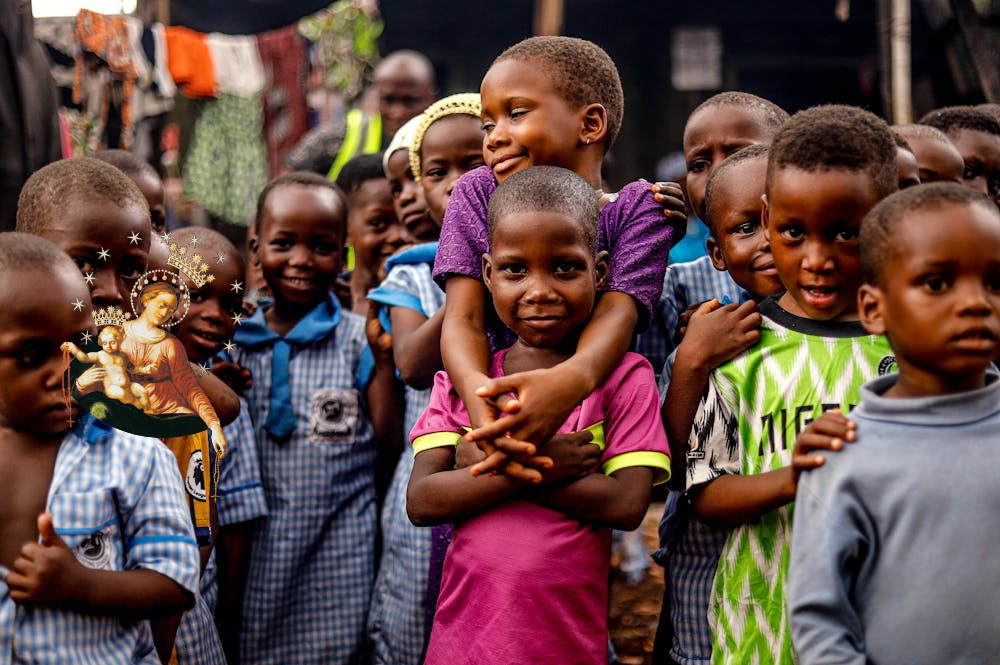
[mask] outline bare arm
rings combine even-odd
[[[432,385],[435,373],[443,367],[441,353],[442,326],[445,316],[444,306],[429,318],[410,308],[397,306],[389,308],[392,327],[393,354],[397,368],[404,383],[416,389],[426,389]]]
[[[488,294],[484,284],[476,279],[460,276],[451,276],[446,283],[446,301],[441,333],[440,351],[443,364],[469,414],[472,427],[480,427],[495,420],[498,414],[484,399],[476,395],[476,390],[488,381],[490,353],[486,336],[484,304]]]
[[[216,613],[216,623],[228,662],[234,663],[238,662],[239,633],[241,629],[242,607],[246,581],[249,569],[252,535],[255,528],[255,521],[249,521],[225,526],[220,528],[216,545],[218,569],[218,591],[219,595]]]
[[[219,378],[210,372],[204,374],[197,372],[197,382],[213,408],[222,426],[228,425],[238,417],[240,408],[238,395]]]
[[[760,474],[750,475],[723,475],[707,483],[698,492],[692,505],[698,517],[705,521],[732,525],[745,523],[753,520],[764,514],[794,501],[797,482],[793,479],[792,466],[779,469]]]
[[[66,342],[61,345],[61,349],[65,351],[69,351],[78,361],[83,362],[94,363],[98,362],[98,352],[84,352],[72,342]]]
[[[599,473],[592,473],[568,485],[555,488],[540,487],[526,490],[525,497],[579,520],[628,531],[636,528],[640,525],[648,507],[653,481],[653,470],[647,467],[630,467],[617,471],[609,476]]]
[[[375,362],[374,374],[365,388],[369,412],[378,444],[376,467],[376,490],[379,506],[386,492],[403,448],[403,428],[402,415],[404,406],[400,386],[396,378],[390,337],[381,328],[374,314],[374,303],[371,303],[366,324],[366,333]]]
[[[474,516],[510,496],[525,485],[525,481],[503,475],[474,477],[465,470],[454,470],[455,448],[448,446],[425,450],[416,455],[407,491],[407,515],[416,526],[427,526],[452,522]]]

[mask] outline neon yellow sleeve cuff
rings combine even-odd
[[[634,451],[615,456],[605,462],[602,466],[602,470],[606,475],[610,475],[619,470],[631,467],[644,466],[653,468],[655,472],[654,485],[662,484],[671,478],[671,465],[669,457],[664,453],[652,451]]]
[[[461,438],[462,434],[454,432],[435,432],[417,437],[412,443],[413,451],[414,456],[426,450],[434,448],[451,446],[455,448]]]

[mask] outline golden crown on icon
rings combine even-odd
[[[94,322],[97,327],[101,327],[110,325],[121,327],[132,318],[130,313],[127,313],[118,307],[108,307],[100,310],[96,309],[92,311],[92,317]]]
[[[190,279],[197,288],[201,288],[206,283],[214,282],[214,275],[208,274],[208,266],[199,254],[194,254],[189,258],[187,254],[187,247],[171,242],[169,248],[168,265],[179,270]]]

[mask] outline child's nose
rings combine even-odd
[[[121,305],[122,299],[117,276],[112,269],[97,270],[93,275],[94,279],[91,288],[91,297],[95,308]]]
[[[836,266],[832,253],[826,243],[815,241],[806,243],[803,264],[806,269],[818,272],[828,272],[834,270]]]

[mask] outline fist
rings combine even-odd
[[[83,567],[76,559],[72,552],[55,531],[50,513],[44,513],[39,516],[37,524],[41,543],[26,543],[22,548],[6,580],[13,601],[23,605],[64,607],[73,603],[79,586]]]

